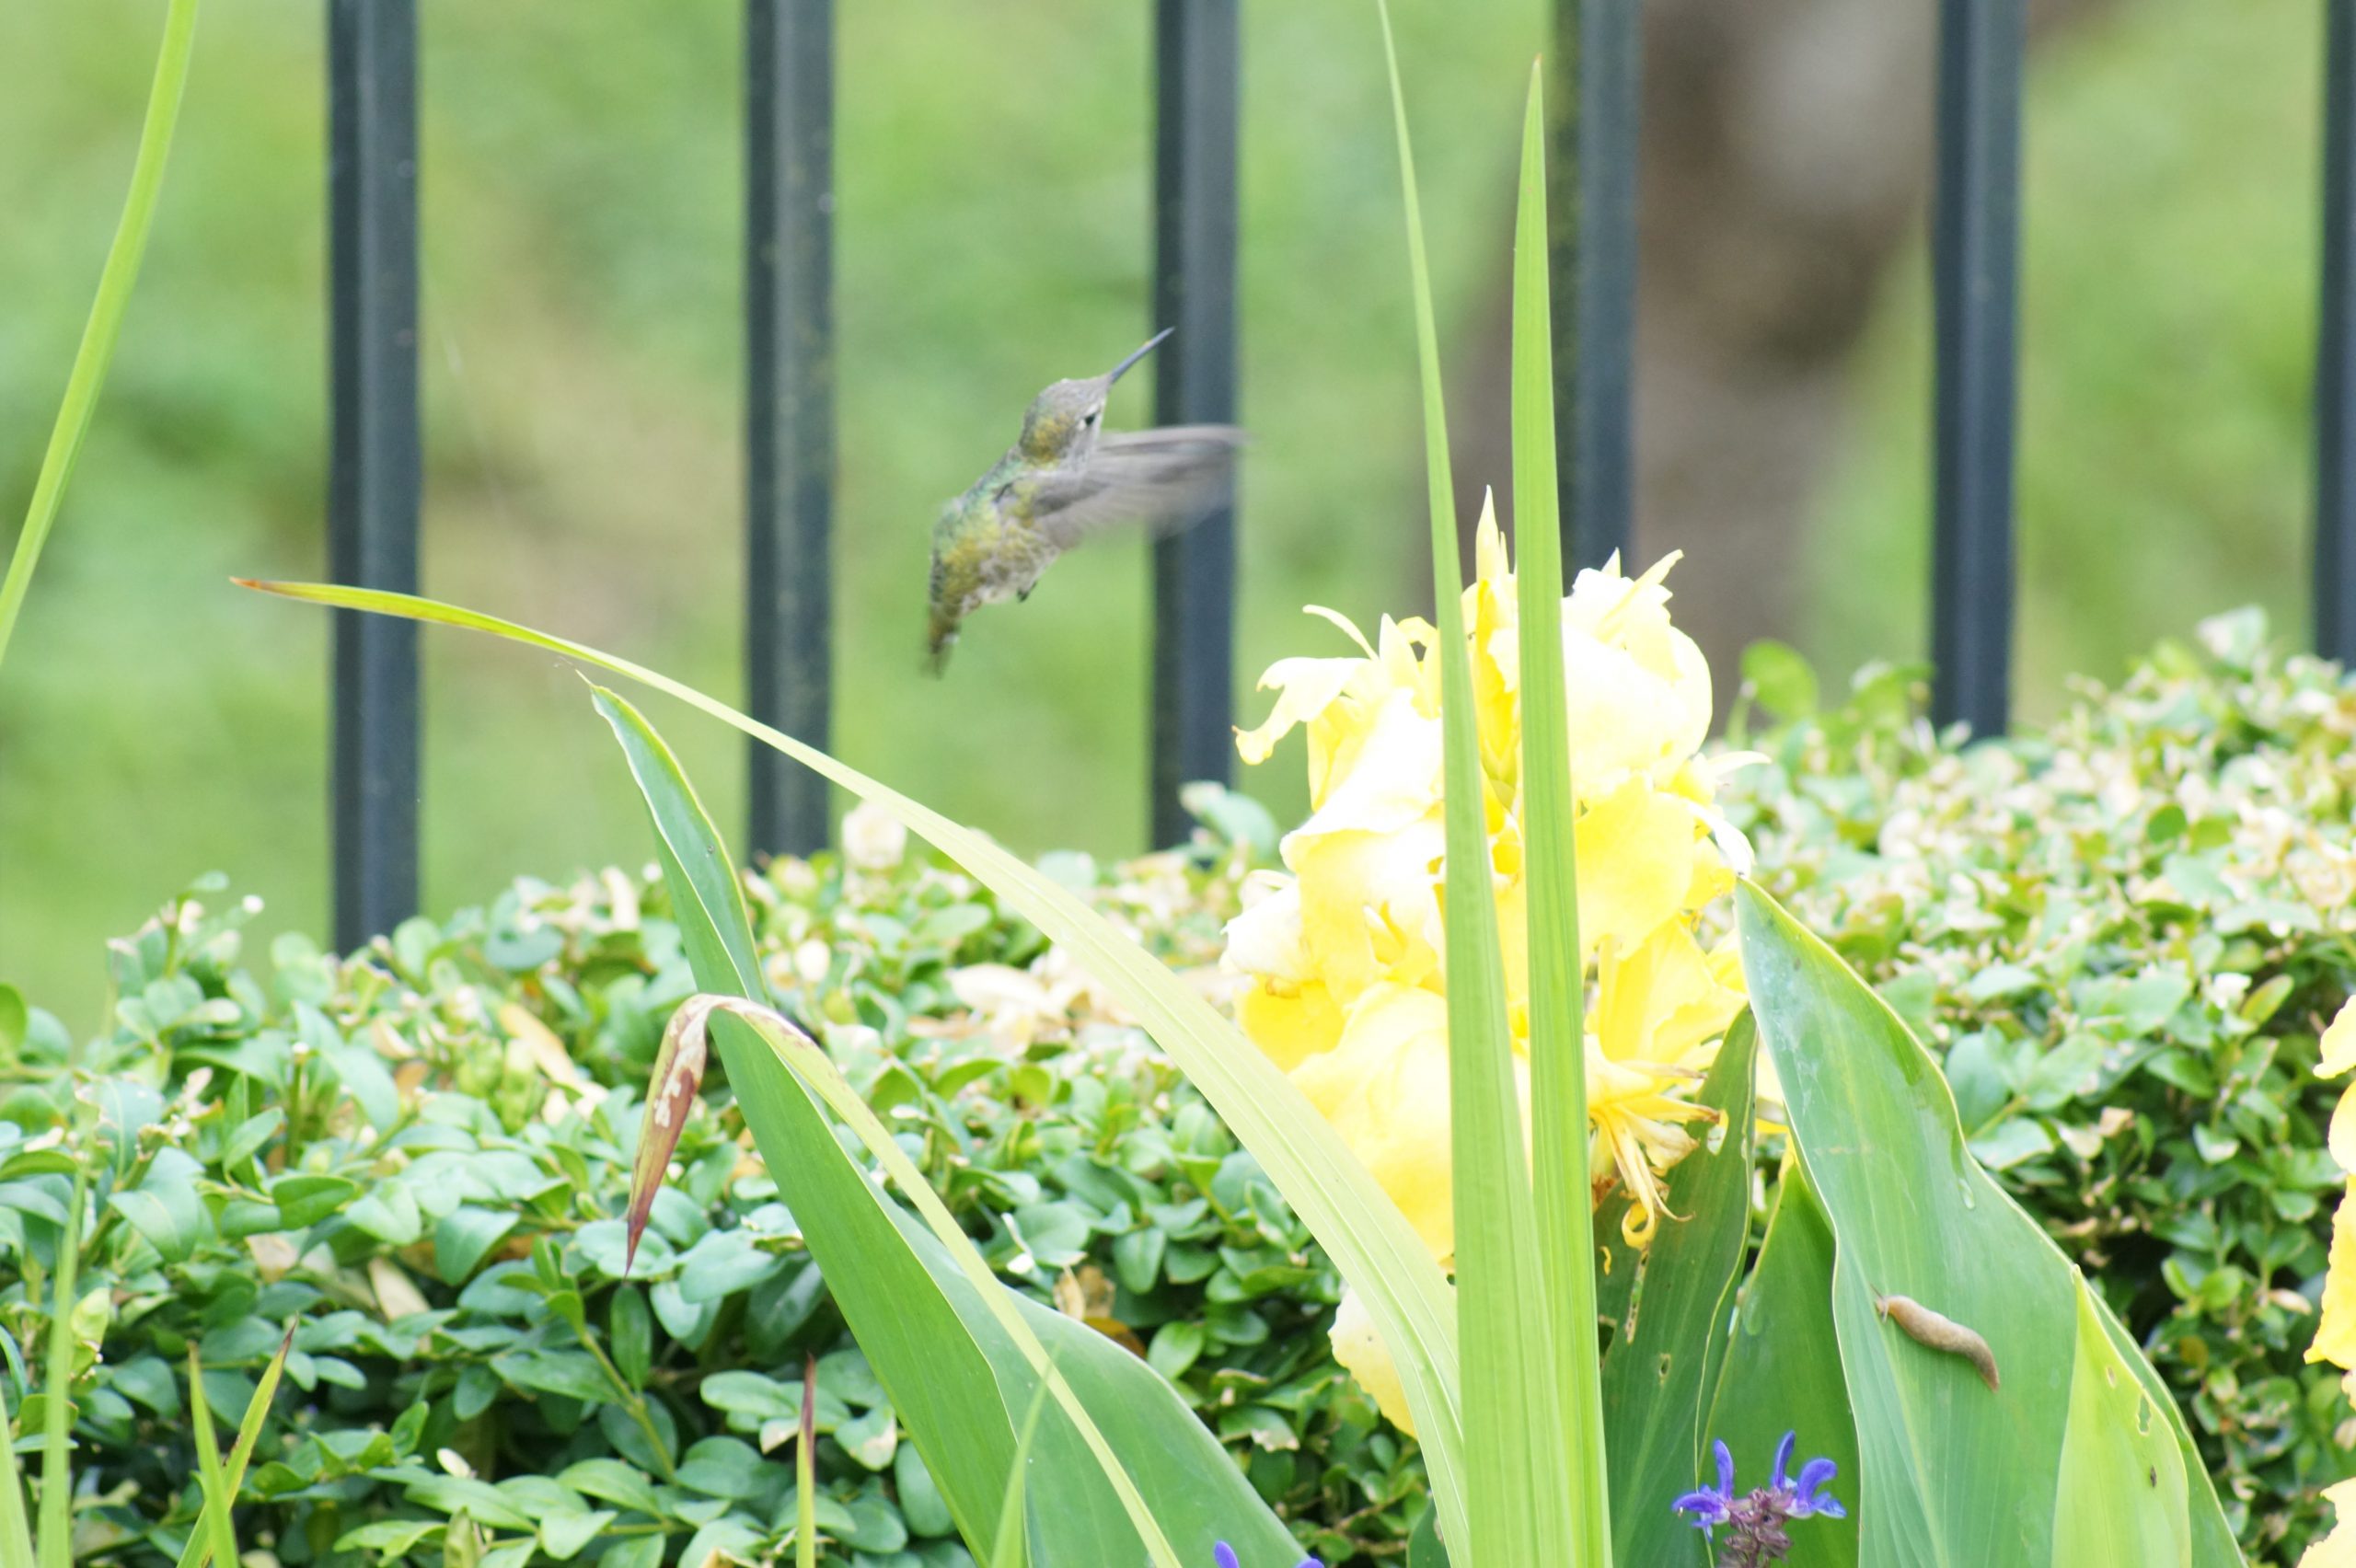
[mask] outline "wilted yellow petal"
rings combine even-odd
[[[2319,1077],[2334,1077],[2356,1067],[2356,997],[2344,1003],[2321,1037],[2321,1056],[2315,1074]]]
[[[1331,1337],[1334,1359],[1375,1401],[1384,1416],[1412,1437],[1415,1432],[1396,1364],[1356,1291],[1345,1288],[1338,1305]]]
[[[1578,817],[1576,836],[1580,939],[1590,952],[1607,940],[1631,949],[1680,909],[1692,880],[1696,826],[1690,805],[1632,778]]]
[[[2356,1368],[2356,1179],[2351,1179],[2335,1213],[2327,1275],[2322,1297],[2320,1321],[2314,1340],[2304,1355],[2307,1362],[2328,1361],[2344,1368]]]

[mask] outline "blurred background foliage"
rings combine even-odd
[[[316,5],[210,6],[164,212],[106,404],[0,699],[0,971],[81,1026],[100,1014],[99,936],[135,925],[161,891],[217,866],[268,900],[263,931],[325,924],[325,620],[240,596],[225,577],[320,573],[325,472],[322,23]],[[1135,542],[1075,556],[1026,606],[978,620],[943,685],[918,671],[925,532],[936,509],[999,451],[1040,384],[1103,366],[1147,330],[1149,6],[901,0],[840,8],[837,180],[842,381],[837,750],[1022,847],[1134,851],[1144,837],[1145,559]],[[737,0],[493,8],[423,0],[427,591],[558,628],[732,693],[739,643]],[[2155,633],[2253,599],[2295,628],[2304,613],[2304,411],[2315,271],[2319,14],[2302,0],[2062,0],[2030,81],[2025,294],[2023,708],[2049,711],[2068,671],[2110,675]],[[1639,555],[1681,546],[1680,614],[1721,662],[1747,636],[1773,631],[1833,667],[1922,646],[1927,402],[1922,204],[1932,6],[1786,0],[1733,10],[1661,0],[1648,121],[1645,513]],[[1415,400],[1395,194],[1373,27],[1355,3],[1246,8],[1242,407],[1256,438],[1246,479],[1240,671],[1325,641],[1297,606],[1322,602],[1360,620],[1416,606]],[[20,510],[128,169],[156,15],[146,0],[0,4],[0,513]],[[481,901],[520,870],[560,876],[635,844],[638,813],[574,678],[555,664],[429,637],[426,907]],[[1546,29],[1539,0],[1409,4],[1399,11],[1468,471],[1492,474],[1516,86]],[[734,742],[690,726],[678,740],[723,823],[741,809]],[[1797,454],[1790,497],[1738,507],[1751,449]],[[1696,164],[1753,194],[1750,231],[1710,230],[1725,202],[1694,194]],[[1797,234],[1808,289],[1759,289],[1767,243]],[[1873,195],[1867,219],[1827,218],[1824,190]],[[1680,358],[1680,324],[1739,353]],[[1263,783],[1281,821],[1299,812],[1290,781]],[[1776,410],[1821,405],[1816,426],[1786,433]],[[1149,417],[1132,390],[1115,422]]]

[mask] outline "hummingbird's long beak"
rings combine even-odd
[[[1172,334],[1176,329],[1172,328],[1166,328],[1114,366],[1105,376],[1107,388],[1118,381],[1125,373]]]

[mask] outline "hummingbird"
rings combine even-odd
[[[1177,426],[1106,435],[1100,429],[1110,391],[1122,375],[1172,335],[1166,328],[1101,376],[1052,383],[1029,405],[1017,443],[940,515],[931,536],[928,642],[933,674],[941,673],[964,618],[984,605],[1026,598],[1056,558],[1098,532],[1132,522],[1164,531],[1195,521],[1227,499],[1242,431],[1227,426]]]

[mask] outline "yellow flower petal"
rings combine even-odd
[[[2351,997],[2339,1011],[2322,1035],[2320,1059],[2315,1074],[2318,1077],[2336,1077],[2356,1066],[2356,997]]]
[[[2356,1477],[2323,1488],[2322,1495],[2335,1505],[2337,1521],[2329,1536],[2310,1545],[2300,1560],[2299,1568],[2356,1568]]]
[[[1415,1429],[1401,1378],[1387,1344],[1383,1342],[1363,1303],[1355,1291],[1345,1288],[1330,1336],[1335,1360],[1375,1401],[1385,1417],[1412,1437]]]
[[[1238,752],[1246,764],[1256,765],[1266,760],[1278,742],[1296,726],[1312,721],[1326,710],[1367,663],[1356,658],[1292,658],[1274,663],[1260,678],[1259,689],[1278,689],[1279,697],[1268,719],[1256,729],[1237,732]]]
[[[1370,989],[1350,1008],[1336,1048],[1303,1061],[1290,1075],[1406,1216],[1436,1258],[1446,1260],[1453,1253],[1452,1178],[1446,999],[1435,991],[1384,985]],[[1517,1057],[1518,1075],[1526,1092],[1527,1069]]]
[[[2356,1176],[2356,1085],[2343,1095],[2335,1109],[2329,1126],[2327,1141],[2330,1153],[2343,1171]]]
[[[1680,909],[1693,881],[1696,825],[1689,805],[1633,778],[1582,814],[1575,826],[1580,935],[1583,946],[1592,951],[1607,940],[1630,949]]]
[[[1332,1050],[1340,1038],[1344,1016],[1323,982],[1310,982],[1287,990],[1265,982],[1253,982],[1236,1000],[1237,1021],[1248,1037],[1279,1069],[1288,1072],[1309,1057]]]
[[[2329,1361],[2344,1368],[2356,1368],[2356,1179],[2351,1179],[2335,1213],[2318,1330],[2305,1355],[2306,1362]]]

